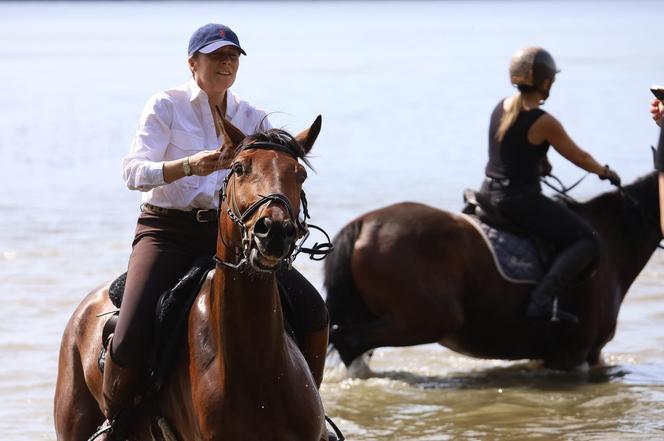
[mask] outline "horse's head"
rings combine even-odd
[[[228,122],[224,122],[226,147],[232,146],[234,153],[225,163],[230,169],[220,192],[220,229],[216,254],[230,256],[234,251],[237,262],[222,261],[226,266],[249,265],[257,271],[273,271],[293,253],[297,239],[305,234],[307,209],[302,185],[308,175],[300,160],[308,164],[305,158],[313,146],[321,127],[321,117],[317,116],[312,126],[294,137],[281,129],[272,129],[246,137]],[[219,248],[231,248],[231,254],[224,252]],[[300,219],[300,209],[305,217]]]

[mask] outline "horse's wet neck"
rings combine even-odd
[[[284,326],[282,310],[278,294],[275,273],[256,273],[247,269],[237,270],[218,264],[215,273],[213,298],[211,307],[216,338],[223,349],[224,363],[229,374],[233,371],[232,366],[238,367],[240,375],[253,368],[262,371],[268,366],[273,366],[283,352],[284,340]],[[236,253],[218,248],[217,255],[221,260],[234,261]]]
[[[624,291],[631,285],[648,261],[656,249],[661,237],[656,219],[643,212],[634,212],[629,216],[641,216],[638,227],[634,224],[629,225],[623,222],[625,206],[622,200],[616,195],[606,195],[607,199],[603,201],[599,200],[589,202],[584,209],[588,214],[592,213],[592,223],[600,234],[607,246],[607,250],[614,265],[613,269],[618,276]],[[644,207],[648,207],[650,201],[640,200]]]
[[[642,231],[638,232],[633,231],[625,232],[625,235],[621,237],[622,245],[627,252],[621,254],[616,258],[620,259],[621,265],[617,268],[621,275],[621,281],[625,287],[630,286],[648,262],[655,250],[656,250],[661,238],[656,229],[648,224]]]

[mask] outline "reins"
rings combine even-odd
[[[246,226],[245,221],[261,207],[272,202],[276,202],[284,205],[291,219],[294,219],[301,236],[299,242],[293,244],[287,255],[283,260],[290,268],[297,255],[301,253],[309,254],[311,260],[322,260],[333,250],[333,246],[327,233],[321,228],[306,221],[310,218],[306,194],[302,188],[300,192],[300,197],[303,216],[302,220],[296,215],[291,203],[287,197],[279,193],[271,193],[267,195],[258,195],[259,199],[252,203],[244,212],[240,212],[235,196],[235,167],[231,166],[230,170],[223,182],[219,195],[220,216],[223,216],[222,205],[226,206],[225,212],[232,221],[239,227],[241,235],[241,257],[238,263],[228,262],[220,258],[215,254],[214,259],[216,263],[240,271],[249,264],[252,241],[252,234]],[[271,142],[255,142],[241,146],[240,151],[254,149],[275,150],[286,153],[298,160],[298,156],[292,149],[287,146]],[[316,229],[325,235],[327,242],[321,243],[316,242],[312,247],[308,248],[303,246],[310,234],[310,228]],[[221,239],[225,246],[230,247],[221,234]],[[229,185],[232,190],[231,196],[229,199]]]
[[[590,173],[586,173],[582,177],[569,187],[567,188],[561,180],[552,174],[547,174],[549,175],[540,178],[540,181],[545,185],[550,188],[563,197],[574,202],[579,202],[568,194],[568,193],[581,183]],[[629,201],[641,214],[645,218],[650,222],[654,224],[659,228],[659,220],[653,217],[634,196],[633,196],[620,184],[616,186],[625,200]],[[547,181],[547,178],[552,178],[558,183],[559,187]],[[656,246],[661,249],[664,249],[664,245],[660,243]]]
[[[579,179],[575,183],[568,187],[567,188],[559,178],[552,174],[548,174],[548,175],[540,178],[540,181],[545,185],[553,190],[562,196],[570,199],[571,200],[575,200],[568,195],[568,193],[580,184],[590,173],[586,173]],[[546,178],[550,178],[549,177],[555,180],[559,186],[558,188],[553,184],[549,182]]]

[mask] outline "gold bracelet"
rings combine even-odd
[[[189,162],[189,157],[185,157],[183,164],[183,168],[185,176],[190,176],[192,175],[192,171]]]

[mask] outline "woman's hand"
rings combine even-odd
[[[609,182],[613,185],[617,187],[619,187],[621,183],[621,179],[618,174],[607,165],[605,165],[602,173],[598,174],[601,180],[609,180]]]
[[[225,168],[229,167],[222,162],[222,153],[217,150],[203,150],[191,156],[171,161],[164,162],[163,169],[163,177],[165,183],[170,183],[190,175],[204,176],[208,175],[216,171]]]
[[[655,99],[651,102],[650,111],[653,119],[660,128],[664,119],[664,103],[657,99]]]
[[[221,153],[217,150],[203,150],[189,157],[189,167],[190,165],[192,175],[205,176],[210,174],[222,168]]]

